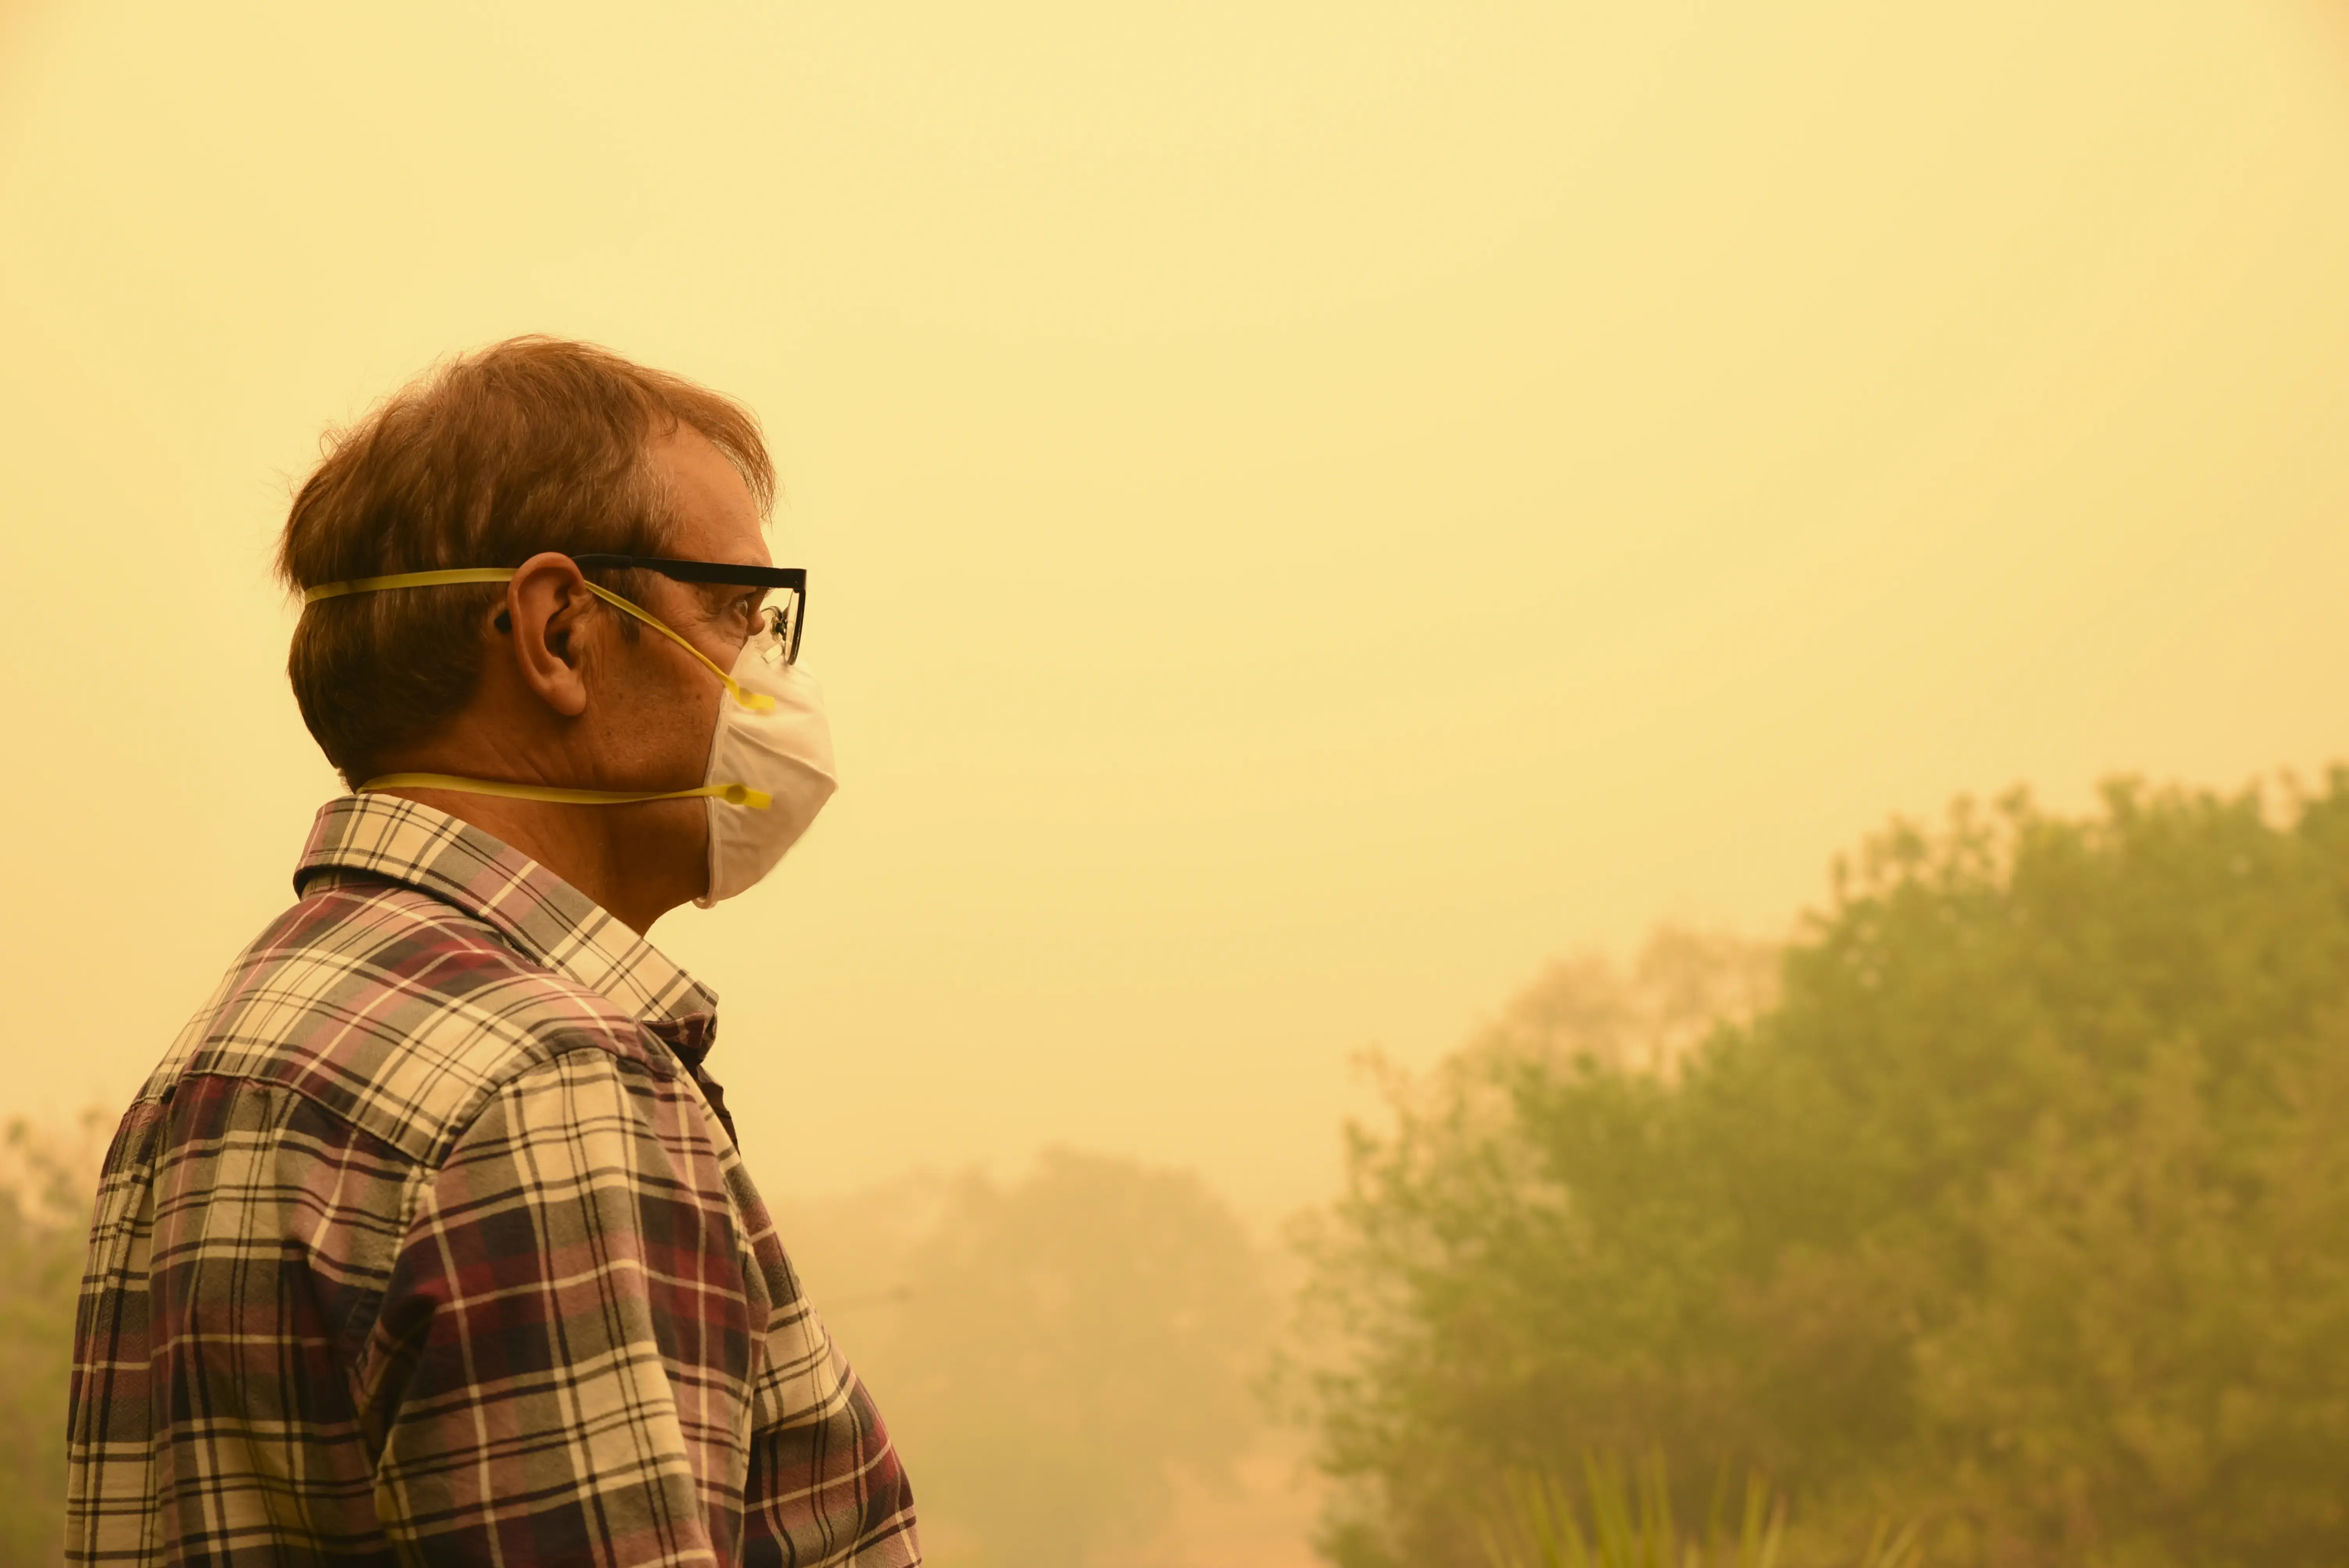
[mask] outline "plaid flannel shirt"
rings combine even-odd
[[[298,900],[241,958],[147,1083],[119,1126],[105,1164],[78,1322],[70,1415],[67,1560],[90,1563],[752,1563],[890,1568],[920,1561],[909,1490],[879,1415],[810,1306],[738,1154],[718,1088],[704,1073],[716,999],[611,916],[529,859],[454,817],[377,795],[323,808],[295,877]]]

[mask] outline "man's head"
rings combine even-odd
[[[514,568],[508,583],[407,587],[322,599],[305,607],[288,666],[304,718],[329,758],[353,785],[387,773],[421,771],[571,789],[665,791],[701,784],[725,688],[708,665],[732,666],[762,593],[753,588],[678,582],[647,572],[594,572],[595,580],[677,631],[709,664],[595,596],[573,555],[616,554],[767,566],[761,519],[774,488],[771,465],[751,417],[716,394],[583,345],[525,337],[446,365],[341,435],[295,498],[279,553],[280,573],[294,588],[458,567]],[[411,792],[484,825],[554,866],[636,924],[703,892],[707,832],[700,801],[671,800],[602,810],[441,796]]]
[[[663,474],[657,454],[683,432],[696,433],[727,461],[761,513],[773,500],[773,470],[754,419],[736,404],[681,378],[641,367],[589,345],[524,336],[455,360],[416,382],[331,441],[325,459],[297,493],[280,544],[278,572],[290,587],[459,566],[518,566],[539,552],[677,555],[679,493]],[[332,763],[355,785],[446,725],[475,692],[485,650],[479,633],[504,593],[493,584],[356,595],[309,606],[295,634],[288,668],[304,719]],[[608,574],[605,583],[632,598],[653,589]]]

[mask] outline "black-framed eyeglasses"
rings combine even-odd
[[[761,613],[780,641],[784,664],[795,663],[804,628],[807,572],[799,567],[762,567],[750,564],[641,557],[618,554],[587,553],[570,557],[581,568],[643,570],[683,583],[764,588],[782,591],[787,596],[781,603],[765,606]]]

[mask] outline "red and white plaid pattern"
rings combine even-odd
[[[82,1563],[748,1563],[894,1568],[920,1562],[910,1491],[878,1413],[813,1313],[738,1154],[718,1088],[704,1073],[716,999],[623,925],[534,862],[456,819],[409,801],[370,795],[322,809],[295,876],[299,899],[240,959],[136,1098],[107,1156],[79,1312],[69,1431],[68,1561]]]

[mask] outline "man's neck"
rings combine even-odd
[[[382,791],[439,810],[484,831],[545,867],[642,936],[662,914],[698,895],[696,889],[680,886],[681,878],[659,875],[661,856],[647,852],[678,837],[676,823],[645,820],[653,813],[670,818],[687,810],[698,818],[703,807],[698,800],[646,802],[621,806],[574,806],[427,787],[403,787]],[[436,768],[427,770],[468,777],[455,769]]]

